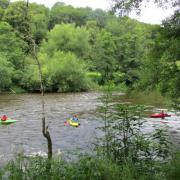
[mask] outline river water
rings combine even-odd
[[[102,122],[96,119],[95,111],[99,103],[97,99],[100,93],[90,93],[46,94],[45,97],[45,101],[46,121],[49,127],[53,145],[53,152],[71,152],[75,150],[84,151],[92,147],[92,143],[98,135],[97,127],[101,126]],[[6,114],[10,118],[19,120],[18,122],[10,125],[0,125],[0,164],[12,158],[15,154],[22,153],[29,155],[37,153],[44,154],[47,150],[47,144],[46,139],[42,136],[41,119],[41,96],[38,94],[7,94],[5,95],[0,95],[0,115]],[[162,126],[167,126],[171,135],[178,145],[180,142],[180,117],[173,112],[171,112],[174,116],[164,119],[156,119],[146,118],[145,130],[150,132],[155,128]],[[74,114],[78,114],[81,124],[78,128],[68,126],[64,126],[64,122]]]

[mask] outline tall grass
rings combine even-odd
[[[172,160],[168,161],[167,163],[163,165],[156,163],[159,168],[157,172],[153,174],[151,172],[147,172],[139,170],[135,167],[133,163],[116,164],[116,163],[108,159],[100,157],[94,156],[88,156],[81,157],[78,161],[74,162],[67,162],[63,160],[58,160],[52,159],[51,161],[47,159],[41,157],[29,158],[22,157],[10,162],[4,167],[0,169],[0,179],[15,180],[59,180],[63,179],[72,180],[180,180],[180,153],[177,153]],[[47,171],[46,166],[51,163],[51,167],[50,171]]]
[[[0,169],[0,179],[17,180],[59,180],[63,179],[72,180],[125,180],[131,180],[135,179],[140,180],[149,179],[156,180],[161,179],[158,177],[164,177],[165,172],[161,171],[158,173],[153,175],[149,173],[142,171],[138,172],[136,168],[133,163],[122,164],[120,165],[116,164],[116,163],[104,158],[93,156],[86,156],[82,157],[76,162],[67,162],[62,160],[60,161],[52,160],[51,162],[47,159],[38,156],[34,158],[28,158],[22,157],[17,159],[9,163],[3,168]],[[51,163],[51,169],[47,173],[46,168],[48,163]],[[173,177],[168,174],[167,176]],[[162,176],[162,172],[164,173]]]

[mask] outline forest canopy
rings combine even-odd
[[[111,81],[118,86],[125,86],[128,88],[149,91],[156,89],[165,95],[175,98],[180,97],[180,68],[179,64],[180,60],[180,13],[178,9],[171,17],[164,20],[161,25],[154,25],[143,23],[125,16],[118,16],[111,11],[104,11],[100,9],[94,10],[90,8],[76,8],[57,1],[51,9],[35,3],[29,3],[28,10],[26,1],[9,2],[9,0],[0,0],[0,62],[1,66],[0,91],[21,90],[29,92],[34,92],[39,91],[39,82],[36,64],[31,54],[32,47],[28,35],[31,34],[38,48],[38,56],[42,64],[43,76],[46,91],[53,92],[67,92],[86,91],[92,89],[96,86],[103,86],[107,81]],[[134,8],[138,9],[142,1],[114,1],[117,9],[121,9],[122,5],[127,9]],[[176,0],[171,3],[176,6]],[[158,1],[160,4],[165,1]]]

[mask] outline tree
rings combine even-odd
[[[68,52],[70,51],[77,55],[77,56],[82,58],[87,55],[86,54],[88,49],[89,44],[88,43],[88,31],[83,27],[75,27],[75,25],[73,24],[63,24],[59,25],[56,25],[48,34],[47,39],[42,45],[42,51],[47,52],[49,57],[53,56],[53,53],[59,50],[61,51]]]
[[[90,82],[86,74],[86,67],[85,63],[74,55],[73,53],[69,52],[67,53],[59,51],[56,51],[52,57],[51,56],[51,60],[47,59],[42,69],[46,69],[47,73],[45,77],[46,77],[46,87],[47,91],[60,92],[74,92],[85,91],[89,89],[90,87]]]
[[[180,71],[177,64],[180,58],[180,54],[179,49],[180,49],[179,24],[179,14],[177,10],[173,16],[169,18],[164,21],[161,27],[156,26],[152,32],[152,36],[153,40],[149,47],[149,51],[147,55],[147,57],[143,64],[141,68],[140,82],[139,83],[141,89],[147,89],[152,90],[156,88],[163,94],[170,97],[175,99],[180,97],[179,82],[179,77]]]
[[[161,91],[169,95],[173,98],[176,99],[180,97],[180,86],[179,82],[180,82],[179,78],[180,74],[180,70],[178,66],[178,63],[180,59],[180,50],[179,52],[180,46],[180,11],[178,10],[169,18],[164,21],[163,24],[164,27],[162,33],[163,36],[166,41],[166,48],[161,58],[163,63],[165,67],[162,73],[162,80],[160,84]]]
[[[95,20],[97,22],[97,26],[100,28],[104,28],[106,24],[108,18],[108,14],[104,11],[100,9],[96,9],[96,10],[90,12],[90,14],[88,16],[88,20]]]
[[[140,8],[143,2],[152,2],[156,4],[161,7],[173,6],[177,6],[178,8],[179,4],[179,0],[151,0],[152,1],[146,0],[130,0],[132,1],[128,0],[111,0],[112,2],[112,10],[115,11],[119,12],[119,14],[122,14],[122,12],[128,12],[132,10],[136,10],[136,12],[140,13]]]
[[[11,88],[12,82],[12,78],[14,69],[13,68],[11,63],[9,62],[8,61],[3,54],[0,53],[0,91],[7,90],[9,90],[10,86]]]
[[[9,23],[17,32],[20,38],[24,40],[24,42],[26,42],[28,46],[25,47],[27,48],[26,50],[27,54],[30,50],[30,47],[29,47],[31,43],[30,42],[29,36],[26,35],[30,33],[30,25],[29,27],[30,20],[30,16],[27,16],[27,14],[26,3],[23,1],[19,1],[11,3],[10,4],[6,10],[5,11],[3,18],[3,20]]]
[[[131,87],[138,81],[139,77],[138,73],[138,69],[141,65],[143,62],[145,58],[145,56],[149,49],[148,46],[151,41],[151,30],[153,26],[144,24],[126,17],[121,17],[117,18],[115,17],[113,18],[108,20],[106,26],[106,30],[112,33],[114,41],[116,48],[115,53],[116,65],[115,70],[116,68],[115,81],[118,83],[124,82],[127,86]]]
[[[45,138],[46,138],[48,147],[48,159],[52,159],[52,142],[51,137],[49,132],[48,127],[46,124],[45,111],[44,92],[44,85],[42,73],[42,69],[41,64],[38,57],[37,45],[36,45],[35,41],[32,36],[31,31],[31,27],[29,21],[27,23],[28,28],[27,26],[28,31],[26,31],[26,36],[29,41],[30,45],[30,52],[32,56],[37,64],[39,78],[40,84],[40,89],[42,101],[41,100],[42,106],[42,133]],[[25,19],[29,19],[29,2],[28,0],[25,6]],[[49,171],[50,171],[51,167],[51,163],[47,165],[46,170]]]
[[[163,21],[163,25],[165,33],[166,36],[168,37],[172,37],[177,38],[175,37],[180,37],[180,10],[177,10],[172,16]]]
[[[116,63],[114,53],[115,55],[115,51],[116,47],[113,38],[112,34],[104,29],[102,29],[97,35],[96,39],[92,47],[90,58],[92,62],[95,66],[95,70],[101,73],[102,77],[101,83],[103,84],[108,80],[112,80],[113,78],[113,73],[115,69],[115,65]]]
[[[30,4],[29,9],[32,23],[31,21],[31,27],[33,35],[33,37],[35,40],[36,44],[38,44],[39,45],[46,36],[46,34],[48,31],[49,12],[49,9],[47,8],[43,5],[39,5],[35,3],[31,3],[33,4]]]
[[[19,69],[22,70],[24,66],[24,49],[26,48],[26,44],[19,38],[15,32],[13,32],[13,28],[6,22],[0,22],[0,53],[5,54],[3,55],[7,57],[6,58],[12,65],[15,69]]]
[[[89,15],[92,11],[90,8],[73,8],[75,7],[68,5],[63,4],[65,3],[55,3],[51,10],[50,14],[49,29],[51,29],[56,25],[54,24],[69,23],[73,23],[77,26],[81,26],[85,25],[86,21],[87,20]]]
[[[4,14],[5,9],[7,8],[9,4],[9,0],[0,0],[0,20],[1,20]]]

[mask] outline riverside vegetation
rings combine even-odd
[[[27,15],[26,10],[26,1],[9,2],[8,0],[0,0],[0,72],[1,76],[0,81],[0,91],[27,92],[40,92],[38,73],[38,68],[31,53],[32,49],[30,40],[28,35],[30,32],[38,48],[36,52],[42,66],[42,73],[44,86],[46,92],[74,92],[91,90],[97,87],[97,85],[103,86],[107,79],[114,81],[116,86],[120,85],[131,89],[135,89],[139,91],[151,91],[156,90],[164,95],[175,99],[179,99],[180,87],[180,68],[179,63],[180,57],[179,48],[180,50],[179,27],[179,12],[178,10],[170,17],[163,21],[162,25],[153,25],[142,23],[124,16],[117,16],[111,11],[107,12],[100,9],[93,10],[90,8],[75,8],[60,2],[54,4],[54,6],[50,9],[42,5],[34,3],[29,3],[29,11]]]
[[[32,158],[22,157],[10,162],[0,169],[0,177],[3,179],[48,179],[120,179],[124,180],[141,179],[179,179],[180,155],[173,150],[164,130],[158,129],[151,135],[147,135],[142,132],[143,126],[143,113],[144,107],[134,105],[122,104],[120,100],[112,95],[111,85],[106,86],[107,82],[112,82],[117,86],[122,86],[126,89],[151,92],[155,90],[172,99],[176,108],[179,108],[180,86],[180,68],[179,64],[180,56],[180,33],[179,24],[180,12],[178,10],[160,25],[153,25],[142,23],[124,16],[116,16],[112,11],[106,12],[99,9],[93,10],[90,8],[77,8],[58,2],[50,9],[35,3],[30,3],[27,12],[27,3],[23,1],[13,2],[6,0],[0,0],[0,91],[5,92],[9,91],[16,92],[40,92],[39,73],[37,64],[32,53],[32,40],[29,35],[31,34],[37,48],[37,57],[41,65],[43,87],[46,92],[74,92],[91,90],[99,86],[104,86],[105,92],[101,100],[102,105],[99,109],[99,115],[104,124],[99,130],[103,132],[104,136],[98,139],[94,150],[93,155],[81,155],[77,161],[68,162],[62,159],[51,158],[47,159],[39,157]]]

